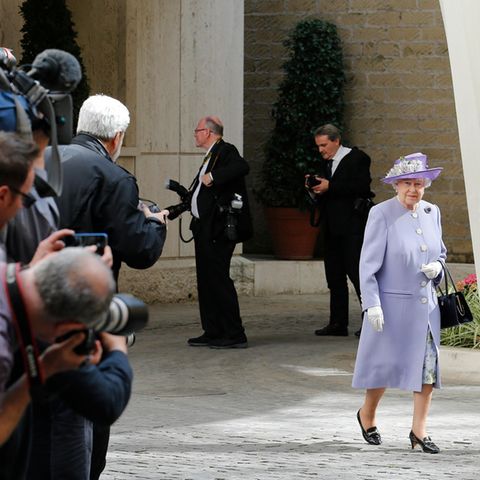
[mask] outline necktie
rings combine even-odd
[[[329,180],[331,179],[332,175],[332,168],[333,160],[326,160],[326,179]]]

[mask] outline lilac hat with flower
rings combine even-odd
[[[399,159],[395,161],[393,166],[387,173],[385,177],[382,181],[390,184],[396,182],[397,180],[417,178],[427,178],[431,180],[436,179],[442,170],[442,167],[432,168],[428,168],[427,157],[424,153],[414,153],[409,155],[400,157]]]

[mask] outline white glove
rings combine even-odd
[[[436,278],[439,275],[442,270],[442,265],[439,261],[435,261],[430,263],[421,265],[421,273],[422,271],[429,280]]]
[[[382,310],[381,306],[375,306],[367,309],[367,316],[368,320],[371,324],[375,331],[380,332],[383,330],[384,320],[383,310]]]

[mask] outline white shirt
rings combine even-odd
[[[210,160],[210,152],[215,143],[213,143],[208,149],[204,158],[204,162],[198,174],[198,184],[193,194],[191,202],[191,212],[194,217],[199,218],[199,214],[197,201],[200,189],[202,185],[201,177],[204,175],[208,167]]]
[[[341,145],[340,146],[336,153],[332,159],[333,160],[332,165],[332,176],[343,158],[349,153],[350,153],[352,149]]]

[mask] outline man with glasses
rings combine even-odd
[[[192,184],[191,214],[193,218],[190,226],[194,237],[198,294],[201,322],[203,334],[187,341],[190,346],[207,346],[211,348],[247,348],[247,340],[241,320],[236,289],[229,273],[231,260],[236,243],[244,241],[252,235],[252,229],[245,180],[250,168],[233,144],[226,143],[223,139],[223,124],[217,116],[208,116],[201,119],[194,131],[195,143],[197,147],[204,149],[206,153],[198,173]],[[243,206],[238,214],[236,231],[237,239],[228,238],[225,231],[227,220],[226,210],[231,204],[235,193],[242,197]]]
[[[35,200],[29,193],[33,185],[35,175],[33,167],[34,159],[39,155],[39,149],[36,144],[30,141],[25,141],[19,138],[16,134],[0,131],[0,228],[2,229],[10,219],[14,217],[19,210],[24,206],[29,207],[33,204]],[[5,259],[4,252],[3,253],[3,261]],[[0,243],[3,249],[3,242]]]

